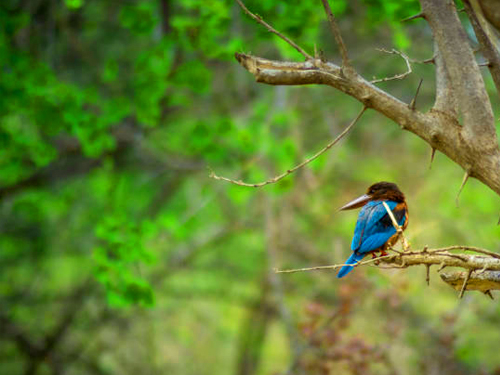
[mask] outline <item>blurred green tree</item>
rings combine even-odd
[[[363,269],[344,284],[334,284],[330,274],[303,275],[284,279],[272,273],[272,267],[339,262],[346,254],[354,220],[330,216],[350,192],[376,179],[400,180],[411,198],[413,244],[466,242],[498,251],[498,227],[489,224],[497,214],[495,193],[473,180],[462,193],[462,210],[457,214],[448,182],[459,177],[456,165],[438,157],[431,172],[422,161],[428,151],[424,145],[385,125],[385,119],[367,112],[370,128],[354,131],[342,146],[281,183],[257,192],[209,180],[207,166],[238,179],[258,181],[292,167],[333,138],[359,109],[350,98],[330,93],[327,88],[260,88],[234,60],[234,52],[252,51],[270,58],[295,60],[301,56],[280,39],[255,25],[233,1],[167,0],[3,0],[0,9],[0,374],[147,374],[278,373],[294,367],[310,373],[331,372],[419,373],[438,369],[440,373],[491,373],[500,367],[496,352],[499,307],[485,300],[467,299],[458,306],[455,294],[438,285],[421,291],[422,278],[416,269],[402,274]],[[389,76],[404,68],[403,61],[365,52],[375,45],[387,48],[394,45],[420,59],[432,56],[430,34],[420,25],[403,26],[398,21],[419,11],[417,1],[334,1],[331,8],[341,21],[353,63],[363,73]],[[245,2],[308,51],[321,48],[328,59],[337,55],[320,3],[294,1]],[[433,70],[419,65],[407,80],[381,83],[399,97],[410,100],[420,76],[432,83]],[[419,97],[419,108],[431,107],[433,94],[425,84]],[[486,79],[487,88],[493,93],[493,81]]]

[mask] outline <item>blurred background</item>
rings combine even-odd
[[[287,170],[319,150],[343,130],[362,108],[358,102],[328,87],[273,87],[260,84],[234,60],[234,52],[248,52],[267,58],[301,61],[303,56],[244,15],[235,2],[227,0],[1,0],[0,15],[0,374],[165,374],[178,375],[229,374],[500,374],[500,304],[479,293],[467,293],[461,301],[431,268],[430,287],[425,284],[425,267],[402,270],[381,270],[374,266],[357,268],[341,281],[330,271],[277,275],[272,268],[294,268],[341,263],[348,257],[357,211],[338,212],[336,208],[363,193],[370,184],[383,180],[396,182],[406,195],[411,216],[407,235],[414,249],[462,244],[500,251],[499,197],[479,182],[468,181],[457,208],[454,201],[463,177],[462,169],[438,152],[430,169],[430,147],[376,112],[368,111],[345,139],[311,164],[276,184],[255,190],[209,179],[209,168],[226,177],[258,183]],[[375,50],[397,48],[416,60],[432,58],[432,38],[424,20],[401,24],[400,20],[418,12],[418,1],[331,1],[354,64],[367,79],[388,77],[406,71],[404,59]],[[331,61],[340,62],[320,1],[249,1],[245,4],[312,54],[315,48]],[[410,76],[378,85],[407,103],[411,100],[421,77],[424,81],[416,106],[426,112],[434,101],[434,66],[415,63]],[[488,71],[484,71],[497,119],[500,107]]]

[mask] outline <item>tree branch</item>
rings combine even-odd
[[[498,153],[498,143],[494,125],[494,119],[491,105],[480,70],[476,62],[465,31],[460,22],[454,2],[450,0],[437,1],[433,0],[420,0],[425,18],[430,26],[449,75],[451,86],[456,94],[460,110],[463,117],[463,124],[464,128],[462,134],[471,147],[475,146],[487,153]]]
[[[405,103],[378,88],[359,75],[349,78],[343,77],[339,66],[329,62],[325,63],[318,59],[304,62],[287,62],[275,61],[236,52],[235,56],[239,63],[253,75],[257,82],[273,85],[296,85],[319,84],[331,86],[355,98],[368,107],[374,109],[400,125],[402,129],[410,131],[424,140],[432,147],[440,151],[468,171],[470,176],[480,180],[500,195],[500,153],[497,146],[494,150],[477,140],[475,145],[473,140],[464,140],[463,129],[454,117],[439,111],[431,111],[425,114],[419,111],[413,110]],[[495,142],[496,134],[494,140],[489,139],[488,143]]]
[[[342,139],[348,133],[361,117],[367,108],[365,105],[357,116],[344,131],[340,134],[331,142],[311,157],[305,160],[296,166],[279,175],[272,178],[263,182],[255,183],[249,183],[238,180],[234,180],[226,177],[216,175],[212,170],[209,177],[218,180],[222,180],[236,185],[248,187],[256,187],[254,188],[262,187],[266,185],[275,183],[279,181],[288,175],[293,173],[304,166],[308,164],[320,156],[332,147]]]
[[[451,246],[442,248],[428,250],[425,247],[422,251],[400,252],[356,263],[353,267],[363,266],[374,263],[378,264],[382,269],[387,268],[405,268],[412,266],[424,265],[428,268],[433,265],[440,265],[439,272],[446,267],[459,267],[467,270],[466,272],[441,275],[442,279],[457,290],[478,290],[484,292],[491,290],[500,290],[500,254],[483,249],[465,246]],[[335,270],[344,266],[344,264],[334,264],[336,265],[319,266],[295,269],[275,270],[276,273],[290,273],[305,272],[321,270]],[[481,253],[486,255],[453,254],[448,251],[457,249],[468,250]]]
[[[347,50],[341,35],[340,29],[337,24],[336,20],[331,10],[328,0],[321,0],[326,14],[331,28],[332,33],[339,48],[342,58],[342,66],[348,71],[348,75],[354,72],[354,70],[351,65],[348,55]]]
[[[500,95],[500,55],[494,44],[493,36],[489,29],[489,26],[485,19],[477,0],[468,1],[470,0],[464,0],[464,6],[480,46],[481,53],[488,62],[488,67],[496,87],[498,95]]]
[[[374,83],[384,82],[397,79],[400,80],[405,78],[410,74],[412,73],[412,68],[410,62],[409,57],[403,53],[394,49],[390,51],[383,49],[376,49],[379,51],[384,52],[390,54],[396,54],[402,57],[405,61],[407,67],[407,71],[403,73],[394,75],[395,76],[390,77],[386,77],[381,79],[376,79],[369,82]]]
[[[491,290],[500,290],[500,272],[496,271],[486,271],[484,272],[472,273],[469,278],[466,289],[464,290],[476,290],[485,293]],[[440,275],[441,279],[453,288],[458,291],[460,291],[463,285],[468,272],[462,272],[442,273]]]
[[[436,68],[436,97],[433,109],[439,111],[447,113],[453,118],[457,118],[458,114],[458,105],[456,96],[451,86],[449,76],[443,59],[436,42],[434,42],[434,61]]]

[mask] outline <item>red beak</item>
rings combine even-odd
[[[351,201],[345,205],[338,209],[341,210],[349,210],[361,207],[365,205],[372,197],[369,195],[365,194]]]

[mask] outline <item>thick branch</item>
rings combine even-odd
[[[458,114],[458,105],[455,93],[452,89],[449,76],[443,59],[439,51],[439,48],[436,42],[434,42],[434,61],[436,68],[436,99],[433,108],[436,110],[449,113],[452,117],[456,118]]]
[[[494,253],[486,250],[473,247],[463,246],[449,246],[451,247],[440,248],[429,250],[425,247],[423,251],[407,252],[398,252],[394,255],[388,255],[373,259],[358,262],[352,267],[358,267],[377,262],[383,268],[405,268],[412,266],[425,265],[427,268],[427,275],[426,279],[428,282],[428,272],[431,265],[439,265],[438,273],[446,267],[457,267],[468,270],[462,273],[440,274],[442,279],[456,289],[460,291],[462,296],[465,290],[479,290],[486,293],[491,290],[500,290],[500,254]],[[305,268],[282,270],[275,270],[276,273],[291,273],[324,270],[336,270],[344,266],[344,264],[334,264],[336,265],[318,266]],[[473,251],[485,255],[471,255],[463,253],[456,254],[449,251],[459,249]]]
[[[443,59],[450,78],[450,83],[456,95],[463,120],[464,130],[461,132],[469,147],[481,148],[486,153],[498,153],[498,144],[494,124],[494,119],[490,101],[488,97],[483,79],[468,40],[466,33],[461,24],[454,4],[452,0],[421,0],[422,9],[426,19],[429,23]]]
[[[441,252],[425,251],[421,252],[410,252],[392,256],[382,260],[384,263],[396,265],[401,268],[405,268],[409,266],[422,265],[441,265],[447,267],[458,267],[470,270],[491,270],[500,271],[500,259],[479,255],[455,254],[445,251]]]
[[[482,273],[480,272],[473,272],[470,276],[465,290],[476,290],[485,293],[491,290],[500,290],[500,272],[496,271],[487,271]],[[467,275],[467,272],[458,272],[444,273],[444,272],[440,274],[441,279],[448,284],[453,288],[458,291],[460,291],[464,283],[464,281]]]
[[[400,125],[403,129],[412,132],[424,140],[433,148],[439,150],[464,168],[470,176],[480,180],[500,195],[500,153],[497,145],[494,151],[487,145],[496,142],[496,136],[485,144],[478,142],[477,147],[466,147],[469,143],[464,144],[462,129],[455,117],[440,111],[431,111],[425,114],[412,109],[405,103],[378,88],[357,74],[348,78],[342,75],[340,66],[330,63],[325,63],[318,59],[299,63],[274,61],[236,52],[235,56],[239,63],[253,75],[257,82],[273,85],[297,85],[318,84],[329,85],[355,98],[366,106],[374,109]]]
[[[491,32],[488,32],[489,25],[485,20],[481,9],[477,1],[464,1],[464,6],[480,46],[481,52],[487,61],[488,67],[496,87],[498,95],[500,95],[500,55],[494,44],[493,36]]]

